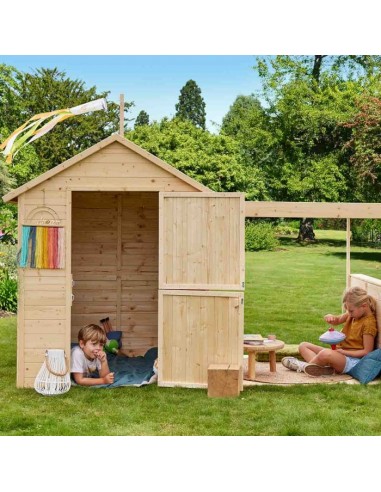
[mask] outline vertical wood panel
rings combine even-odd
[[[243,195],[234,193],[211,194],[177,193],[172,194],[162,193],[160,198],[162,202],[161,211],[161,221],[160,256],[159,263],[161,268],[159,285],[161,289],[182,289],[193,288],[222,289],[229,290],[233,289],[242,290],[244,275],[244,255],[241,251],[244,247],[242,240],[244,223],[243,204]]]
[[[121,327],[122,296],[122,283],[121,279],[122,259],[122,206],[122,195],[118,193],[117,202],[117,244],[116,248],[117,252],[117,283],[116,288],[117,294],[116,317],[116,326]]]
[[[71,331],[71,311],[73,300],[73,279],[71,271],[72,269],[72,251],[71,247],[72,239],[72,193],[70,190],[66,190],[66,216],[67,218],[65,236],[65,250],[66,254],[65,261],[66,306],[65,315],[65,345],[64,349],[67,356],[69,357],[70,353]]]
[[[242,293],[237,292],[191,291],[159,291],[160,309],[159,317],[163,325],[159,327],[162,334],[162,346],[160,350],[161,357],[159,362],[163,370],[159,374],[159,385],[166,386],[174,386],[205,387],[207,383],[207,369],[209,365],[215,363],[242,364],[242,352],[243,334],[241,306]]]
[[[23,387],[25,383],[25,369],[24,365],[25,355],[25,346],[24,342],[25,338],[25,330],[24,326],[25,322],[25,285],[24,276],[25,270],[20,268],[18,270],[18,302],[17,325],[17,378],[16,383],[17,387]],[[25,211],[25,196],[24,194],[19,197],[18,204],[18,235],[19,241],[21,241],[22,235],[22,224],[24,223]],[[20,247],[19,243],[18,247]]]
[[[366,291],[370,295],[374,297],[376,301],[376,314],[378,333],[376,340],[375,347],[377,348],[381,348],[381,338],[380,334],[381,326],[381,280],[370,276],[359,274],[351,274],[349,277],[349,286],[352,287],[356,286],[360,287]]]

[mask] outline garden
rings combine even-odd
[[[248,200],[315,202],[379,203],[381,177],[379,135],[381,116],[381,57],[371,55],[337,55],[279,56],[256,58],[255,69],[263,86],[257,95],[237,95],[214,134],[206,129],[206,106],[197,83],[191,79],[182,87],[174,116],[151,122],[147,112],[142,110],[131,127],[133,119],[127,118],[123,133],[128,139],[216,192],[242,191]],[[381,425],[374,412],[381,400],[379,385],[313,384],[282,387],[269,385],[246,388],[238,398],[210,399],[204,389],[160,388],[155,385],[102,390],[74,387],[60,397],[42,397],[32,389],[16,389],[17,235],[16,208],[13,204],[0,205],[0,435],[29,436],[140,435],[185,436],[253,436],[380,435]],[[304,339],[318,343],[318,337],[326,328],[323,317],[327,312],[340,312],[346,272],[345,223],[314,221],[314,239],[297,241],[300,223],[291,221],[247,220],[246,227],[245,333],[272,333],[287,344],[297,344]],[[46,101],[54,110],[78,105],[111,94],[86,85],[84,81],[72,79],[60,68],[41,68],[33,73],[21,72],[14,67],[0,64],[0,143],[24,121],[46,111]],[[88,115],[82,123],[70,120],[31,145],[23,145],[10,166],[0,157],[0,197],[117,132],[120,124],[119,106],[109,100],[108,111]],[[381,221],[352,221],[351,272],[381,278]],[[124,112],[129,113],[135,102],[124,102]]]
[[[156,385],[99,390],[75,387],[62,396],[43,397],[31,389],[16,389],[16,315],[0,318],[0,435],[29,436],[221,436],[365,436],[380,435],[381,423],[374,411],[381,403],[380,385],[316,384],[285,386],[265,385],[247,388],[236,398],[208,398],[206,389],[163,388]],[[341,312],[341,294],[345,287],[345,230],[316,230],[316,241],[312,243],[298,243],[294,229],[278,234],[272,250],[246,251],[245,332],[266,334],[271,331],[288,344],[298,344],[302,339],[318,343],[318,338],[325,328],[322,317],[326,312]],[[381,251],[376,244],[353,244],[351,251],[352,273],[361,273],[381,278]]]

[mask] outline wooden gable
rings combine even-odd
[[[61,191],[68,189],[115,191],[146,190],[155,191],[210,191],[208,188],[143,149],[135,144],[116,134],[111,136],[97,144],[7,194],[3,198],[4,202],[16,201],[20,195],[30,190]]]

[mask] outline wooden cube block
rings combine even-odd
[[[208,368],[208,397],[228,397],[239,396],[242,386],[242,366],[235,364],[211,364]]]

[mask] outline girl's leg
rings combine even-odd
[[[316,354],[309,362],[313,364],[316,364],[320,366],[329,366],[335,369],[336,373],[342,373],[345,367],[346,363],[346,357],[342,354],[334,350],[330,349],[323,349]]]
[[[311,362],[314,357],[320,352],[325,349],[323,347],[307,342],[302,342],[299,346],[299,352],[303,358],[306,362]]]

